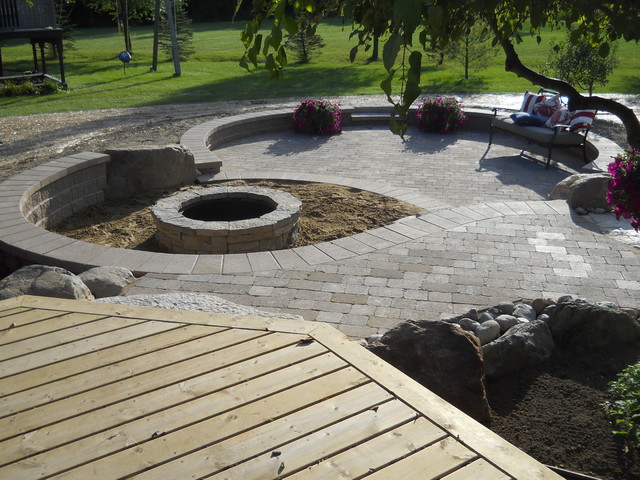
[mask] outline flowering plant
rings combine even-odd
[[[341,132],[342,109],[336,104],[321,98],[316,99],[308,99],[304,100],[298,105],[294,111],[294,126],[297,131],[305,133],[324,134],[331,134]]]
[[[457,130],[468,118],[461,109],[460,104],[455,98],[449,97],[444,98],[440,97],[426,97],[420,105],[419,103],[416,113],[418,127],[423,131],[443,134]]]
[[[638,231],[640,230],[640,150],[636,150],[632,149],[616,156],[613,162],[609,164],[608,171],[612,176],[607,193],[607,202],[614,207],[614,211],[618,220],[621,216],[626,219],[631,219],[631,226]]]

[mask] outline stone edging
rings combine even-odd
[[[481,220],[512,215],[539,214],[566,214],[570,212],[564,201],[501,202],[453,208],[411,189],[392,186],[384,183],[324,175],[253,172],[249,175],[243,172],[212,175],[214,179],[250,179],[291,180],[331,183],[367,190],[414,204],[431,212],[402,219],[390,225],[355,235],[315,245],[275,251],[220,255],[204,254],[168,254],[101,246],[65,237],[48,231],[44,228],[87,206],[103,202],[108,155],[90,152],[83,152],[51,161],[19,174],[0,184],[0,249],[26,262],[60,266],[75,272],[81,272],[96,266],[123,266],[138,275],[149,273],[186,274],[231,273],[246,273],[254,271],[305,267],[348,258],[407,242],[431,234]],[[183,135],[181,143],[193,152],[198,168],[215,172],[219,162],[208,148],[242,137],[290,128],[291,110],[277,110],[258,113],[252,113],[219,119],[196,126]],[[389,107],[343,107],[344,126],[385,122]],[[471,128],[488,129],[491,112],[468,110]]]
[[[193,153],[196,166],[202,173],[218,173],[223,163],[213,150],[218,146],[249,136],[290,129],[292,122],[292,109],[279,109],[244,114],[216,119],[193,127],[183,134],[179,142]],[[354,125],[377,124],[386,123],[392,108],[388,105],[357,107],[342,106],[342,124],[346,127]],[[601,164],[603,159],[608,163],[608,159],[619,153],[622,149],[612,141],[591,132],[587,141],[587,148],[595,153],[595,160],[580,169],[586,172],[603,171]],[[466,127],[489,132],[492,112],[479,109],[464,109],[469,118]],[[409,114],[409,122],[414,123],[415,115]]]

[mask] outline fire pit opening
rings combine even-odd
[[[246,198],[222,198],[200,202],[189,206],[182,211],[182,215],[189,219],[203,221],[235,221],[258,218],[275,210],[276,206],[270,203]]]
[[[159,200],[153,208],[152,213],[157,227],[156,238],[161,249],[168,252],[190,254],[207,254],[244,253],[288,248],[294,243],[300,216],[301,201],[286,192],[256,187],[232,187],[222,186],[184,191],[176,195]]]

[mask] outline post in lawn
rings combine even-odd
[[[167,13],[167,21],[172,41],[172,52],[174,67],[174,76],[181,76],[180,62],[177,41],[176,26],[174,22],[173,13],[171,5],[171,0],[165,0],[165,6]]]

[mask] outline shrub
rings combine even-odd
[[[418,107],[416,114],[418,126],[422,131],[442,134],[451,132],[457,130],[467,119],[458,102],[455,98],[449,97],[444,98],[438,97],[426,97]]]
[[[631,219],[631,224],[634,229],[640,231],[640,150],[630,150],[616,156],[613,162],[609,164],[608,171],[612,176],[607,193],[607,202],[614,207],[614,211],[618,220],[621,216],[626,219]]]
[[[45,95],[57,93],[60,89],[59,85],[56,82],[49,79],[46,79],[39,87],[39,91],[41,95]]]
[[[613,433],[619,435],[624,435],[628,443],[640,447],[640,362],[626,368],[619,373],[616,380],[609,384],[609,393],[612,395],[613,399],[604,403],[603,407],[607,415],[609,415],[614,426]]]
[[[337,105],[319,97],[318,99],[308,99],[304,100],[298,105],[294,111],[294,127],[298,132],[318,134],[331,134],[341,132],[342,109]]]
[[[10,97],[17,96],[21,95],[20,90],[20,84],[13,82],[6,82],[0,89],[0,97]]]

